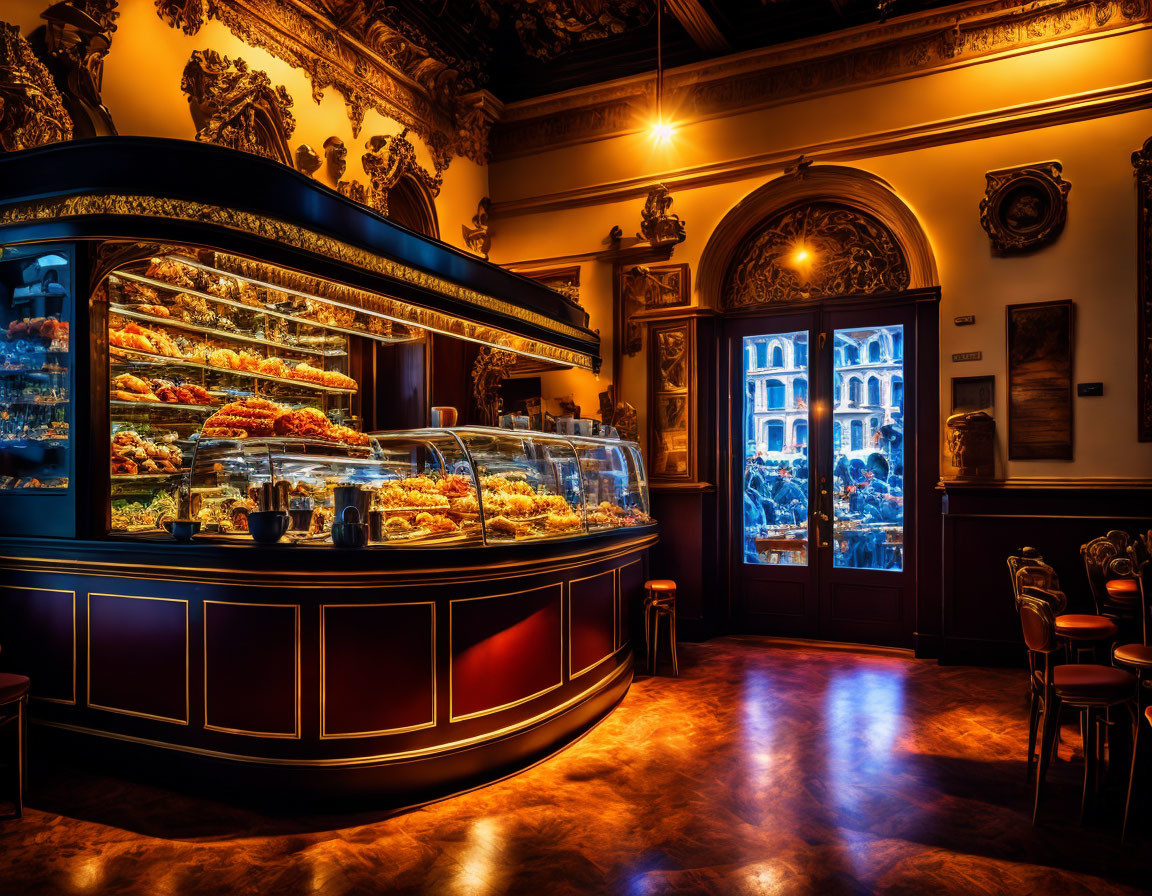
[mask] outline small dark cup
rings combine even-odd
[[[247,515],[249,532],[254,541],[263,544],[274,544],[280,541],[289,528],[290,518],[286,511],[250,511]]]
[[[175,540],[182,542],[188,542],[201,530],[201,522],[197,520],[167,520],[162,524],[166,530]]]

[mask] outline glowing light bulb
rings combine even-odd
[[[807,249],[802,247],[795,252],[793,258],[794,263],[798,265],[803,265],[808,262],[811,256]]]
[[[651,134],[654,140],[661,143],[666,142],[672,138],[675,133],[675,127],[670,123],[660,120],[656,120],[651,126]]]

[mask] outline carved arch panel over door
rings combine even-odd
[[[696,280],[701,305],[717,308],[785,301],[800,301],[826,296],[894,292],[938,286],[939,279],[930,242],[914,213],[886,181],[860,169],[819,164],[776,178],[753,191],[729,211],[713,231],[702,253]],[[730,277],[744,255],[759,251],[779,269],[799,261],[810,262],[809,282],[817,272],[827,278],[826,292],[815,292],[810,282],[806,291],[801,278],[777,269],[779,289],[766,291],[759,301],[734,302],[725,297]],[[817,236],[822,243],[809,246],[809,259],[795,259],[796,237]],[[777,257],[781,247],[788,246],[793,257]],[[812,250],[823,245],[824,258],[817,258]],[[861,288],[861,284],[872,284],[875,288]]]

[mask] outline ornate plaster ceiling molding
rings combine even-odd
[[[691,121],[778,104],[802,95],[841,91],[1006,54],[1026,52],[1057,42],[1092,38],[1107,31],[1146,26],[1152,21],[1152,0],[1105,2],[1098,0],[1049,0],[1025,3],[1014,0],[996,0],[905,16],[877,25],[866,26],[679,68],[664,74],[665,107],[676,108],[681,119]],[[653,100],[654,77],[649,74],[507,105],[493,134],[492,153],[497,159],[639,131],[646,126]]]
[[[50,72],[37,57],[17,27],[0,22],[0,150],[15,151],[71,139],[73,135],[73,124]]]
[[[437,166],[435,175],[429,172],[417,161],[415,147],[407,140],[408,128],[395,135],[374,136],[367,141],[366,147],[368,151],[361,157],[365,172],[371,180],[370,205],[382,214],[388,215],[388,194],[404,176],[411,176],[434,198],[438,196],[443,180],[441,167]]]
[[[243,41],[261,49],[305,72],[311,80],[313,99],[319,104],[326,88],[334,88],[345,101],[354,136],[358,136],[367,112],[370,108],[408,128],[446,159],[460,154],[482,164],[487,158],[487,131],[500,106],[484,97],[484,91],[465,92],[473,82],[420,47],[410,36],[362,10],[365,4],[320,0],[155,0],[158,15],[170,24],[194,36],[208,18],[217,19]]]
[[[195,139],[271,158],[294,167],[294,158],[288,142],[295,128],[295,120],[290,111],[293,101],[283,86],[274,87],[266,73],[250,69],[243,59],[232,60],[211,49],[194,51],[184,70],[180,88],[188,95],[198,129]]]

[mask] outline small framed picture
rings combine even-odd
[[[985,411],[994,417],[995,375],[954,377],[951,380],[952,396],[951,414],[978,411]]]

